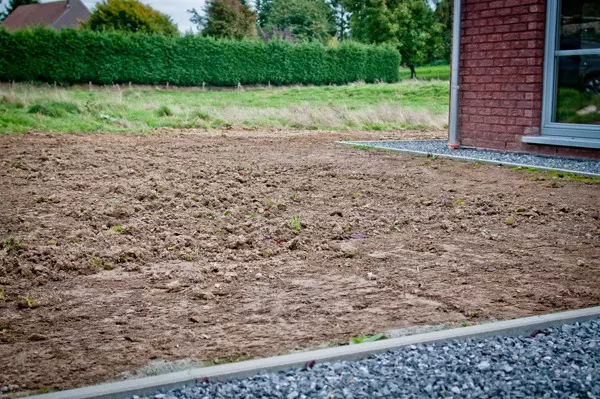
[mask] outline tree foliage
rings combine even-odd
[[[192,14],[191,21],[196,24],[203,34],[214,37],[239,39],[244,38],[252,38],[257,36],[256,24],[257,22],[257,15],[249,6],[245,0],[209,0],[205,5],[203,17],[194,9],[187,11]]]
[[[262,28],[264,27],[267,21],[267,17],[272,9],[272,4],[273,0],[255,0],[254,5],[256,10],[258,26]]]
[[[87,22],[81,24],[84,27],[95,31],[112,30],[131,32],[158,33],[168,35],[177,35],[178,31],[177,27],[168,16],[137,0],[104,0],[98,4]]]
[[[330,5],[324,0],[271,0],[268,12],[265,16],[265,21],[263,27],[267,31],[276,29],[280,31],[289,30],[297,40],[315,40],[324,41],[329,37],[335,33],[334,14]]]
[[[434,14],[437,21],[441,26],[441,32],[442,36],[439,45],[438,54],[441,59],[449,62],[450,58],[452,35],[453,11],[452,0],[435,0],[435,9]]]
[[[390,43],[397,47],[401,54],[403,63],[411,68],[412,76],[415,77],[415,66],[430,62],[443,54],[441,42],[443,27],[436,19],[433,10],[426,0],[344,0],[345,6],[352,12],[351,23],[351,32],[353,38],[366,43]]]
[[[4,1],[0,1],[0,6],[4,6],[4,10],[0,14],[0,23],[9,15],[19,6],[24,5],[34,4],[38,4],[40,0],[8,0]]]

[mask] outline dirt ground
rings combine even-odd
[[[71,388],[117,378],[156,359],[174,360],[189,358],[195,361],[268,356],[326,344],[345,343],[353,336],[420,324],[471,323],[600,305],[600,184],[565,180],[549,180],[542,175],[498,167],[356,149],[333,144],[332,140],[432,136],[426,133],[223,132],[165,131],[150,135],[120,134],[46,134],[0,135],[0,239],[4,241],[0,256],[0,385],[17,384],[19,392]]]

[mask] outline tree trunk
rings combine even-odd
[[[411,79],[416,79],[417,77],[415,69],[415,65],[408,65],[409,69],[410,67],[411,75]]]

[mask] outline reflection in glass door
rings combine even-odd
[[[595,125],[600,125],[600,0],[562,0],[559,5],[556,34],[557,38],[554,54],[555,58],[556,72],[554,103],[551,121],[557,123]],[[596,136],[600,137],[600,129]]]

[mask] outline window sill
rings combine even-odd
[[[582,138],[573,138],[557,136],[522,136],[522,143],[533,144],[538,144],[559,146],[576,147],[587,148],[600,149],[600,139]]]

